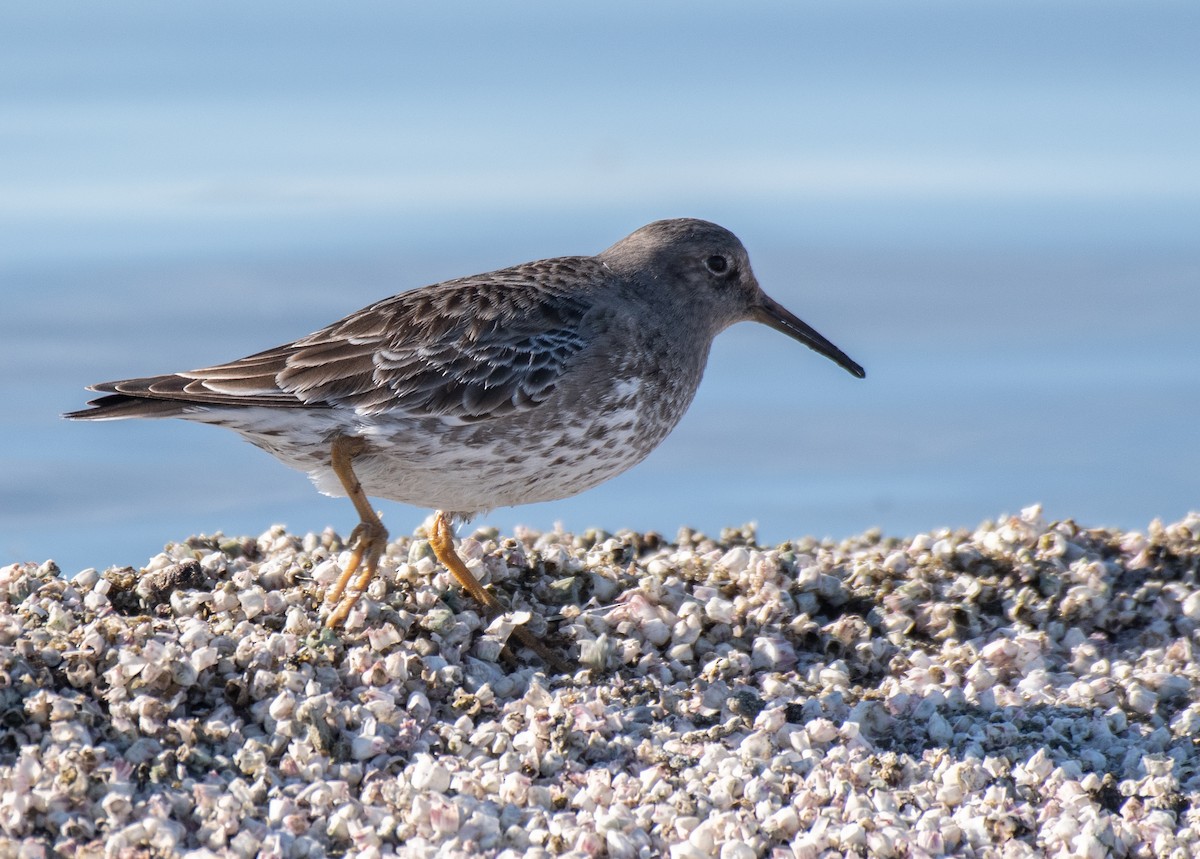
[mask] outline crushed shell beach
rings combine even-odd
[[[197,537],[169,545],[140,569],[61,571],[51,562],[0,567],[0,856],[473,857],[908,857],[1188,857],[1200,854],[1200,514],[1123,532],[1048,519],[1035,507],[967,531],[938,530],[901,538],[870,532],[841,542],[806,539],[760,547],[749,527],[709,537],[685,529],[672,540],[657,534],[463,531],[459,550],[472,572],[512,610],[488,620],[436,562],[424,535],[390,542],[378,576],[339,630],[325,628],[323,596],[347,555],[336,533],[293,535],[278,527],[256,538]],[[573,668],[560,673],[508,637],[520,622]]]

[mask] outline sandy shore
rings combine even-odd
[[[278,528],[256,539],[195,538],[151,558],[144,570],[87,571],[66,582],[52,564],[0,567],[0,856],[529,856],[696,857],[941,856],[1200,856],[1200,517],[1125,533],[1045,521],[1032,509],[976,530],[891,538],[869,533],[839,544],[810,541],[760,548],[749,530],[702,535],[478,533],[461,541],[468,563],[552,649],[580,666],[572,675],[552,672],[528,652],[503,653],[507,622],[482,620],[417,536],[392,543],[379,578],[337,636],[321,626],[321,596],[345,555],[335,534],[292,536]]]

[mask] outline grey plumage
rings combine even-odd
[[[862,367],[761,292],[745,251],[733,233],[705,221],[682,219],[651,223],[596,256],[549,259],[424,287],[382,300],[297,341],[224,364],[193,371],[98,384],[91,389],[104,394],[67,418],[88,420],[172,416],[229,427],[292,466],[307,471],[323,492],[343,494],[329,466],[329,441],[340,434],[365,438],[366,448],[353,464],[367,494],[443,510],[471,513],[497,506],[561,498],[591,487],[639,462],[680,420],[699,384],[713,337],[742,319],[761,321],[800,340],[861,378]]]

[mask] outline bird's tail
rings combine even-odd
[[[90,401],[87,408],[66,413],[62,417],[72,420],[114,420],[132,418],[146,418],[179,417],[183,414],[188,404],[178,401],[141,397],[122,394],[110,394]]]

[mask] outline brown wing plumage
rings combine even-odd
[[[183,407],[198,405],[352,409],[365,416],[386,412],[473,422],[529,408],[547,399],[570,361],[587,343],[588,329],[582,322],[591,305],[590,294],[578,287],[580,275],[601,267],[593,258],[564,258],[530,263],[487,274],[421,288],[380,301],[300,340],[224,364],[183,373],[104,383],[90,389],[107,394],[66,417],[90,419],[178,414]],[[545,301],[548,290],[557,300]]]

